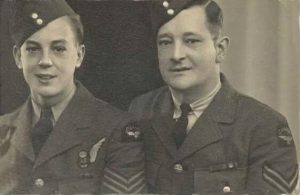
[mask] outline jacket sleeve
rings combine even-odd
[[[249,164],[249,168],[247,186],[247,191],[260,191],[272,193],[279,193],[290,194],[296,188],[298,177],[298,168],[295,145],[293,139],[292,134],[286,121],[282,116],[276,117],[268,117],[255,126],[255,131],[254,131],[250,148]]]
[[[103,181],[102,188],[102,193],[109,194],[113,193],[122,194],[135,194],[146,193],[145,177],[144,170],[144,158],[143,145],[141,139],[141,132],[135,123],[127,123],[127,124],[118,129],[114,131],[108,144],[107,151],[107,156],[105,161],[106,165],[105,165]]]

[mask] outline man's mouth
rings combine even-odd
[[[176,68],[171,68],[171,71],[174,72],[181,72],[191,70],[191,68],[189,67],[174,67]]]
[[[39,79],[44,80],[50,80],[56,77],[55,75],[47,74],[35,74]]]

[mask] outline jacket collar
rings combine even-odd
[[[86,129],[90,127],[93,123],[92,118],[95,109],[96,98],[80,83],[76,81],[77,88],[76,92],[74,96],[71,100],[66,108],[62,113],[55,126],[41,150],[39,155],[35,159],[34,152],[32,147],[30,134],[31,126],[32,105],[31,104],[30,98],[15,112],[11,116],[7,117],[10,118],[9,126],[16,128],[14,137],[12,139],[12,144],[22,153],[28,158],[35,163],[34,168],[42,164],[46,161],[54,156],[67,150],[81,143],[81,138],[77,135],[77,130],[82,129]],[[98,103],[99,106],[99,100]]]
[[[90,128],[93,123],[92,118],[93,114],[93,110],[95,110],[95,99],[89,91],[81,84],[77,81],[77,90],[74,96],[66,108],[62,113],[55,126],[52,133],[49,136],[36,159],[34,167],[41,165],[49,159],[81,143],[81,138],[78,134],[78,130],[82,130]]]
[[[223,74],[221,74],[221,79],[222,87],[216,95],[210,105],[206,108],[201,116],[197,121],[193,127],[188,134],[183,144],[180,149],[176,152],[175,144],[172,140],[172,125],[167,125],[167,121],[172,122],[160,116],[153,118],[152,125],[154,129],[157,133],[162,142],[172,155],[175,161],[177,161],[185,157],[209,144],[217,141],[223,138],[222,136],[219,123],[224,123],[231,124],[235,119],[235,115],[237,104],[237,92],[232,88]],[[167,105],[172,104],[171,99],[165,99],[171,97],[169,90],[168,92],[164,91],[165,94],[160,96],[164,99],[158,100],[157,105],[163,102]],[[165,113],[169,112],[172,117],[173,111],[173,107],[167,107],[168,110],[160,111],[160,113],[164,112]]]
[[[8,125],[15,129],[15,134],[13,138],[12,139],[12,145],[17,148],[17,150],[24,154],[28,158],[32,161],[34,161],[35,155],[34,157],[34,152],[32,147],[30,134],[31,126],[32,105],[31,104],[30,98],[28,98],[24,104],[15,112],[11,114],[8,118],[11,118],[11,122],[10,120]]]
[[[216,122],[225,123],[232,123],[235,119],[236,110],[238,103],[238,94],[231,86],[226,78],[222,73],[221,76],[221,80],[222,86],[218,93],[217,93],[215,97],[206,110],[212,114],[212,116]]]

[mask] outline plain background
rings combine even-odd
[[[287,117],[298,148],[298,157],[300,157],[300,66],[299,0],[216,0],[224,10],[224,34],[228,35],[231,40],[227,58],[222,68],[232,85],[242,92],[267,104]],[[147,1],[89,0],[67,0],[77,13],[81,14],[86,33],[86,56],[83,65],[77,73],[77,77],[94,95],[107,101],[122,109],[126,110],[132,98],[140,94],[163,85],[157,66],[156,52],[150,27],[150,20],[147,8]],[[0,113],[9,112],[21,105],[27,97],[28,89],[21,73],[16,67],[12,57],[12,42],[10,38],[7,23],[10,14],[5,5],[1,8],[0,45],[0,62],[1,66],[0,73]]]

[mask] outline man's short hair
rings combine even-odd
[[[203,6],[204,6],[207,22],[207,27],[212,35],[216,38],[221,34],[223,25],[223,14],[222,10],[219,5],[215,2],[211,0],[194,0],[196,1],[192,1],[184,8],[186,9],[196,5]]]
[[[84,30],[82,22],[80,16],[76,14],[70,14],[72,15],[67,15],[68,19],[69,17],[71,27],[74,33],[76,40],[79,44],[83,44],[84,42]]]

